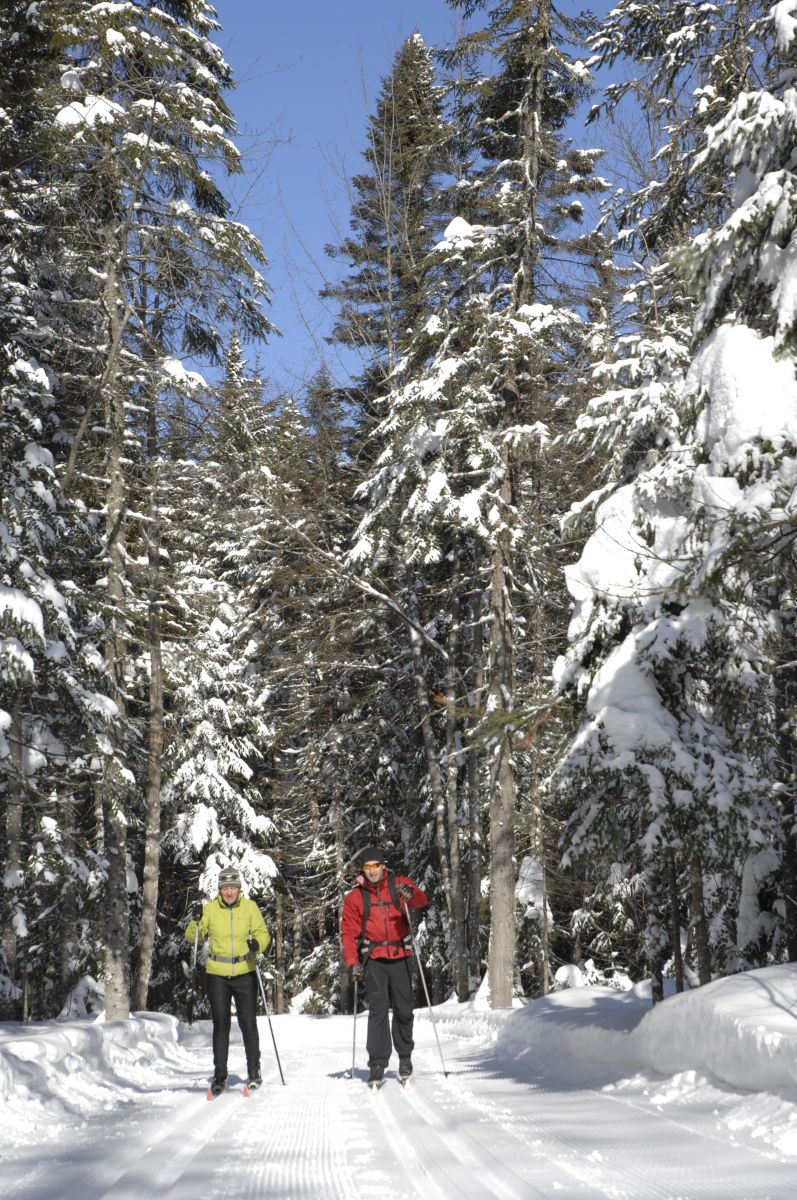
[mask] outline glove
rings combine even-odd
[[[400,899],[404,902],[409,902],[412,898],[414,894],[414,889],[407,884],[400,882],[396,884],[397,893]]]
[[[360,963],[355,963],[350,968],[350,978],[353,983],[362,981],[363,977],[363,965]]]
[[[203,913],[203,905],[198,901],[191,904],[190,913],[191,919],[195,921],[200,921]]]
[[[247,947],[251,953],[256,954],[259,952],[259,945],[257,941],[254,937],[250,935],[247,939]]]

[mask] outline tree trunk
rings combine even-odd
[[[516,938],[515,906],[514,824],[516,801],[516,774],[513,744],[513,731],[510,720],[514,702],[515,662],[512,602],[512,559],[511,534],[507,528],[498,535],[494,552],[490,596],[490,684],[488,704],[488,719],[496,719],[496,730],[489,743],[492,755],[490,767],[490,936],[488,962],[490,986],[490,1003],[492,1008],[511,1007],[513,995]],[[505,447],[505,476],[500,490],[505,515],[511,502],[510,477],[508,453]]]
[[[293,940],[291,964],[291,971],[294,983],[298,982],[301,959],[303,920],[301,911],[298,907],[294,909],[292,926],[293,934]]]
[[[19,940],[18,936],[19,898],[22,893],[22,842],[25,781],[23,766],[23,742],[21,706],[17,698],[10,706],[11,720],[8,735],[10,758],[10,770],[6,778],[5,820],[6,852],[4,868],[6,896],[4,906],[7,917],[2,933],[2,942],[8,973],[12,981],[19,987],[22,983],[18,960]]]
[[[712,973],[710,943],[704,903],[703,877],[700,861],[696,858],[691,858],[689,866],[690,888],[690,922],[692,938],[695,949],[698,977],[700,985],[711,982]]]
[[[108,764],[103,795],[103,809],[106,859],[108,864],[105,933],[105,987],[106,1019],[111,1020],[128,1019],[130,1012],[129,912],[127,886],[127,823],[119,802],[122,791],[121,783],[114,778],[117,773],[116,764],[112,761]]]
[[[280,1014],[285,1013],[284,962],[284,907],[282,893],[277,889],[275,896],[274,944],[275,952],[275,1013]]]
[[[515,910],[514,829],[516,801],[516,773],[511,715],[515,704],[515,660],[513,599],[514,577],[513,527],[516,513],[513,482],[514,464],[509,442],[502,441],[503,469],[499,491],[500,517],[505,527],[497,532],[492,554],[488,718],[497,721],[490,774],[491,921],[489,959],[490,999],[491,1007],[508,1007],[512,1003],[516,939]],[[544,118],[545,77],[550,38],[551,6],[549,0],[540,0],[533,18],[529,7],[529,20],[524,34],[528,83],[521,111],[523,146],[521,187],[526,207],[518,267],[514,274],[510,303],[514,310],[535,300],[535,273],[540,245],[537,210]],[[505,428],[517,423],[520,411],[519,364],[512,365],[505,375],[502,391]]]
[[[150,522],[148,529],[149,609],[148,615],[149,693],[148,748],[145,793],[145,831],[142,891],[142,909],[139,936],[139,955],[133,993],[133,1008],[140,1011],[146,1009],[157,928],[157,916],[161,830],[161,787],[164,738],[163,673],[161,637],[161,532],[158,500],[157,439],[155,400],[150,403],[148,439],[150,470]]]
[[[453,608],[448,643],[446,723],[447,763],[446,779],[448,844],[450,861],[452,906],[451,953],[454,985],[458,1000],[464,1003],[470,994],[466,939],[466,926],[464,884],[460,844],[460,826],[458,816],[458,768],[460,749],[456,715],[457,695],[457,668],[460,612],[459,601],[460,575],[457,560],[452,579]]]
[[[797,618],[790,601],[782,595],[778,599],[781,623],[782,639],[777,669],[774,673],[776,726],[778,733],[778,769],[780,787],[778,795],[782,824],[783,846],[781,860],[781,884],[784,909],[784,931],[788,961],[797,961],[797,804],[794,799],[797,788],[797,769],[794,734],[794,714],[797,703],[797,674],[793,665],[797,657]]]
[[[785,914],[784,920],[786,948],[788,961],[793,962],[797,961],[797,808],[793,792],[788,795],[783,806],[784,828],[784,845],[782,861],[782,890]]]
[[[347,889],[346,862],[343,827],[343,807],[341,794],[336,792],[333,804],[333,811],[332,815],[335,841],[335,855],[338,931],[340,931],[345,894]],[[353,991],[342,952],[342,946],[339,938],[339,979],[341,1003],[341,1010],[345,1012],[353,1008]]]
[[[71,872],[67,872],[63,878],[59,909],[60,937],[58,947],[58,989],[55,998],[55,1010],[46,1015],[54,1018],[62,1006],[75,980],[74,967],[77,932],[76,926],[78,914],[75,880]],[[61,831],[63,853],[66,858],[74,857],[76,849],[76,819],[75,804],[71,795],[58,796],[54,794],[51,801],[53,813]]]
[[[532,832],[532,853],[540,872],[541,908],[539,924],[540,933],[539,938],[538,975],[541,995],[547,995],[550,987],[550,960],[549,911],[545,854],[545,814],[543,805],[541,777],[540,732],[537,724],[530,733],[532,763],[529,784],[529,798],[531,806]],[[538,597],[534,613],[534,633],[533,650],[536,699],[541,699],[546,688],[545,679],[543,612],[542,600]],[[539,476],[542,464],[536,464],[535,475]]]
[[[128,633],[126,617],[125,560],[122,531],[126,508],[127,489],[124,468],[125,425],[126,417],[124,398],[115,370],[109,370],[109,383],[105,396],[105,420],[109,432],[108,485],[106,496],[107,583],[108,609],[107,613],[106,660],[115,685],[115,699],[123,721],[126,715],[126,670]],[[129,929],[127,851],[127,819],[122,806],[126,790],[119,761],[120,749],[118,745],[107,761],[103,779],[102,805],[105,849],[108,865],[106,908],[105,982],[107,1019],[125,1019],[129,1016],[130,996]],[[116,276],[109,271],[105,297],[111,344],[118,344],[118,325],[122,319],[116,307]]]
[[[649,875],[647,895],[647,921],[645,931],[645,946],[647,970],[651,981],[652,1001],[654,1005],[664,1000],[664,969],[670,946],[670,938],[659,916],[666,908],[665,890],[662,885],[663,881],[653,867]]]
[[[671,850],[668,855],[667,870],[671,916],[670,920],[671,946],[674,970],[676,993],[682,993],[684,989],[684,968],[681,941],[680,909],[676,861],[674,852]]]
[[[482,798],[480,787],[480,753],[478,744],[472,737],[479,723],[478,710],[483,698],[484,674],[483,648],[482,599],[481,593],[476,589],[472,604],[471,620],[472,624],[472,660],[473,668],[472,691],[468,702],[473,714],[468,721],[470,738],[467,754],[469,884],[468,929],[468,948],[471,974],[473,979],[478,982],[482,973],[481,948],[481,894],[483,859],[483,834],[481,814]]]
[[[409,631],[417,709],[424,747],[426,764],[434,807],[436,841],[440,866],[442,887],[449,919],[453,928],[453,908],[451,874],[449,866],[449,857],[446,844],[446,800],[438,756],[438,749],[432,725],[428,691],[425,675],[421,638],[413,627]],[[418,622],[418,615],[416,609],[412,615]]]

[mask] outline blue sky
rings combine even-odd
[[[455,35],[457,16],[443,0],[279,0],[213,0],[223,27],[216,37],[239,83],[228,99],[242,134],[237,141],[245,157],[246,176],[233,181],[231,191],[241,219],[258,235],[270,260],[268,279],[275,297],[270,317],[283,332],[258,353],[262,367],[274,382],[293,389],[314,372],[325,354],[334,373],[342,376],[346,365],[336,359],[336,351],[322,342],[330,322],[317,293],[322,283],[321,272],[332,268],[322,249],[345,229],[349,206],[342,176],[361,171],[366,122],[383,76],[389,72],[395,52],[405,37],[417,28],[431,45],[451,44]]]

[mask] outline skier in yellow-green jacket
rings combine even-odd
[[[259,1038],[256,1019],[257,992],[256,955],[268,947],[270,938],[262,915],[255,902],[241,895],[242,879],[238,870],[230,867],[221,870],[218,879],[218,897],[203,906],[197,902],[192,909],[192,918],[185,930],[186,940],[193,944],[198,933],[200,940],[209,939],[209,950],[206,968],[206,988],[212,1015],[214,1074],[209,1093],[217,1096],[226,1085],[232,999],[235,998],[236,1015],[243,1039],[247,1065],[248,1086],[251,1090],[261,1085]]]

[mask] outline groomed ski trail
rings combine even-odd
[[[265,1022],[261,1022],[264,1086],[247,1099],[241,1095],[242,1048],[234,1031],[230,1057],[230,1087],[211,1104],[204,1098],[210,1069],[210,1029],[204,1021],[186,1033],[160,1086],[128,1087],[118,1103],[84,1120],[67,1113],[61,1132],[33,1129],[3,1188],[3,1200],[245,1200],[350,1200],[354,1194],[400,1194],[403,1200],[602,1200],[785,1200],[793,1194],[793,1166],[742,1141],[730,1142],[709,1105],[681,1103],[673,1117],[645,1098],[643,1085],[558,1087],[555,1080],[535,1077],[533,1066],[439,1030],[450,1075],[444,1079],[429,1020],[420,1014],[416,1023],[415,1073],[407,1089],[400,1088],[393,1061],[383,1089],[373,1096],[367,1089],[364,1045],[359,1046],[356,1078],[345,1078],[351,1062],[351,1017],[273,1017],[287,1085],[281,1086]]]

